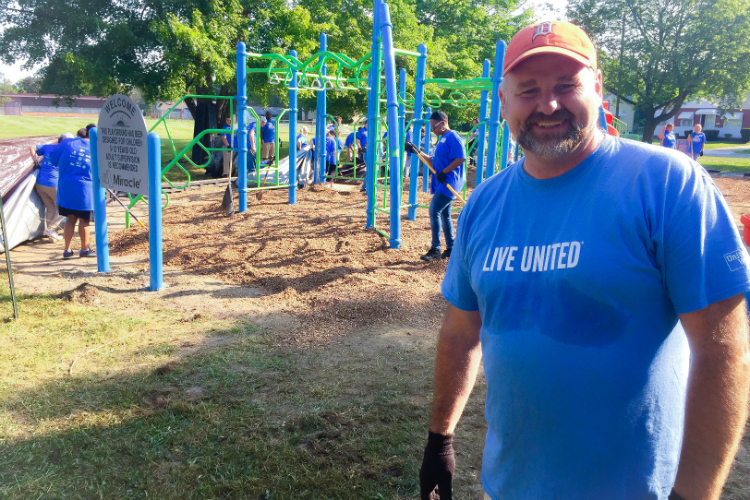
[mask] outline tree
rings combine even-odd
[[[672,0],[570,0],[568,15],[572,22],[582,27],[592,38],[598,49],[606,89],[630,104],[645,117],[645,125],[642,140],[651,144],[658,123],[672,119],[688,98],[704,97],[719,101],[725,108],[738,107],[750,87],[750,0],[687,0],[676,2]]]
[[[236,94],[234,74],[236,42],[245,41],[249,51],[259,53],[297,51],[301,60],[317,52],[319,32],[329,33],[329,49],[358,58],[369,52],[372,21],[372,0],[158,0],[73,0],[62,3],[58,0],[0,0],[0,19],[5,27],[0,36],[0,55],[7,63],[26,58],[27,67],[48,62],[41,72],[41,91],[61,95],[129,93],[135,88],[140,89],[146,102],[172,100],[188,93],[212,96]],[[529,19],[529,13],[518,8],[520,0],[449,0],[450,8],[438,0],[392,0],[390,4],[396,45],[414,50],[421,43],[427,44],[429,55],[428,75],[455,78],[480,76],[483,57],[492,58],[496,39],[507,39]],[[330,92],[328,107],[331,113],[349,117],[366,111],[366,92]],[[286,93],[282,87],[270,86],[263,75],[250,75],[250,91],[264,104],[274,99],[286,102]],[[194,116],[200,115],[198,108],[212,106],[210,98],[194,102],[190,99],[185,102]],[[397,62],[408,67],[412,80],[415,68],[414,58],[399,57]],[[312,108],[315,98],[313,92],[302,92],[301,104]],[[215,119],[221,124],[228,110],[220,100]],[[268,63],[249,58],[248,66],[263,67]]]
[[[14,85],[7,80],[4,75],[0,75],[0,94],[16,94],[17,90]],[[3,104],[12,100],[8,97],[0,97],[0,104]]]
[[[19,92],[26,93],[30,93],[41,94],[41,77],[34,75],[23,78],[16,83],[16,86]]]

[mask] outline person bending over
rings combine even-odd
[[[36,145],[35,150],[36,155],[42,156],[40,168],[35,187],[45,207],[45,228],[44,235],[52,242],[58,241],[61,238],[57,235],[56,228],[64,218],[58,214],[56,202],[59,174],[58,165],[60,153],[62,150],[62,144],[75,138],[72,133],[65,133],[61,134],[56,144]]]
[[[89,225],[93,218],[93,193],[90,148],[87,128],[83,128],[78,131],[76,138],[62,143],[58,164],[59,170],[59,176],[57,196],[57,204],[60,215],[67,217],[64,232],[64,238],[65,248],[63,254],[63,259],[70,259],[73,255],[71,245],[77,222],[81,244],[80,257],[92,257],[96,255],[90,244],[90,237]]]

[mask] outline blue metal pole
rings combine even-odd
[[[150,276],[150,287],[152,291],[160,290],[163,286],[162,210],[161,201],[161,147],[160,136],[156,133],[149,133],[148,138],[148,167],[149,185],[148,189],[149,225],[149,254]]]
[[[490,108],[489,130],[487,160],[487,172],[495,172],[501,109],[500,106],[499,89],[502,78],[504,59],[506,46],[504,41],[497,41],[496,48],[494,66],[494,71],[492,81],[491,110]]]
[[[423,145],[423,151],[430,157],[431,143],[430,141],[431,137],[431,125],[429,121],[429,116],[431,115],[432,111],[430,107],[427,107],[425,111],[424,125],[425,127],[425,135]],[[431,173],[427,165],[423,163],[423,192],[427,193],[429,188],[429,181]]]
[[[424,122],[424,114],[423,105],[426,68],[427,50],[425,44],[420,44],[418,48],[419,56],[417,60],[417,65],[415,83],[413,132],[412,143],[419,145],[421,135]],[[420,163],[417,155],[412,155],[411,162],[411,171],[409,191],[409,199],[408,220],[416,220],[417,200],[417,195],[419,179],[418,175]]]
[[[396,67],[392,31],[392,27],[388,5],[381,2],[382,42],[386,89],[386,102],[387,120],[389,132],[388,150],[389,156],[390,200],[390,248],[397,249],[401,246],[401,221],[400,217],[401,201],[401,170],[400,145],[403,140],[403,127],[402,123],[403,117],[399,117],[399,106],[397,98],[396,73]],[[401,69],[402,85],[405,85],[406,74],[404,69]]]
[[[316,155],[318,159],[317,165],[318,169],[316,174],[317,182],[325,182],[326,148],[326,82],[324,78],[321,78],[321,82],[322,90],[319,90],[317,96],[317,126],[316,149]],[[327,51],[327,36],[323,33],[320,34],[320,51]],[[327,72],[326,65],[322,65],[320,72],[321,76],[326,76]],[[323,55],[319,60],[323,61]]]
[[[486,130],[487,106],[489,91],[482,91],[480,95],[481,104],[480,105],[480,112],[479,116],[480,124],[478,128],[477,158],[476,171],[476,179],[475,188],[484,180],[485,176],[484,170],[485,164],[485,160]],[[483,63],[483,68],[482,77],[487,79],[490,75],[490,62],[486,59]],[[493,95],[493,100],[500,99]],[[491,175],[488,171],[487,178]]]
[[[372,61],[368,77],[370,89],[368,93],[368,117],[367,121],[368,139],[368,145],[365,156],[366,168],[366,179],[365,183],[367,195],[366,228],[375,227],[376,214],[374,209],[375,203],[376,160],[377,142],[377,119],[379,111],[380,75],[380,9],[381,0],[374,0],[372,41],[371,48]]]
[[[504,170],[507,166],[510,142],[510,132],[506,121],[503,127],[503,132],[502,145],[500,170]],[[494,166],[493,168],[493,174],[494,172]]]
[[[237,47],[236,61],[237,79],[237,93],[236,97],[237,101],[238,127],[238,182],[239,212],[243,212],[247,210],[247,199],[248,189],[247,185],[248,165],[248,136],[246,116],[247,108],[247,75],[246,52],[244,42],[238,42]],[[225,152],[225,154],[233,154],[230,152]]]
[[[288,176],[289,188],[289,204],[296,204],[297,192],[297,174],[296,169],[297,147],[296,133],[297,127],[298,99],[297,93],[298,77],[298,73],[296,69],[292,67],[289,94],[289,172]],[[298,53],[294,50],[290,50],[290,56],[296,59]]]
[[[97,264],[98,272],[110,272],[107,222],[106,205],[106,193],[100,184],[100,178],[98,158],[98,144],[97,139],[98,131],[96,126],[89,131],[91,156],[93,193],[95,225],[95,233]]]

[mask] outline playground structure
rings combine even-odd
[[[247,192],[287,188],[289,204],[296,204],[298,183],[297,160],[297,133],[298,91],[317,92],[317,102],[315,135],[317,147],[313,164],[312,182],[317,185],[325,179],[327,121],[332,120],[338,138],[338,124],[326,111],[327,90],[368,90],[366,169],[365,183],[367,194],[366,227],[389,239],[390,248],[397,249],[401,247],[401,215],[405,209],[409,220],[415,220],[417,208],[428,208],[417,201],[420,171],[418,155],[412,155],[409,166],[403,161],[406,130],[412,125],[414,141],[419,141],[424,128],[423,149],[429,155],[431,134],[428,116],[433,108],[449,105],[460,107],[479,104],[479,121],[465,136],[476,133],[477,157],[476,185],[507,166],[511,146],[508,125],[501,119],[499,93],[506,44],[502,41],[497,41],[492,76],[490,62],[485,59],[481,77],[464,80],[426,78],[427,50],[423,44],[414,52],[394,47],[389,8],[383,0],[374,0],[372,50],[358,60],[327,50],[327,35],[320,34],[320,50],[304,61],[298,59],[296,51],[290,50],[288,55],[248,53],[243,42],[237,44],[237,96],[186,95],[175,106],[189,97],[228,100],[232,124],[237,109],[237,130],[229,132],[237,138],[237,146],[223,147],[205,146],[201,140],[205,135],[228,133],[225,129],[212,128],[204,130],[178,152],[166,121],[162,118],[151,129],[149,135],[149,169],[160,173],[151,175],[150,200],[158,199],[160,203],[149,207],[151,225],[160,220],[161,210],[169,204],[169,197],[161,188],[160,178],[173,188],[188,187],[191,173],[178,162],[185,157],[195,168],[205,168],[212,160],[213,152],[237,153],[239,212],[247,211]],[[250,160],[248,146],[248,118],[251,114],[259,124],[259,118],[255,111],[247,106],[247,73],[265,73],[270,84],[282,84],[288,89],[289,107],[276,117],[275,154],[271,162],[262,162],[258,159],[261,131],[256,127],[256,153]],[[415,88],[412,96],[406,92],[406,70],[402,68],[396,79],[396,55],[416,58]],[[165,129],[174,158],[163,167],[160,154],[152,154],[151,147],[161,139],[154,131],[162,123]],[[279,127],[282,117],[289,113],[289,157],[287,162],[279,162]],[[97,224],[97,247],[105,249],[100,254],[100,271],[109,270],[105,217],[103,230]],[[188,177],[183,186],[176,186],[166,175],[176,165]],[[209,158],[203,165],[197,164],[186,154],[194,147],[202,148]],[[389,233],[377,228],[377,213],[389,214]],[[355,153],[351,177],[339,175],[338,167],[332,178],[358,180]],[[429,174],[427,165],[422,166],[422,190],[427,193]],[[267,67],[247,68],[248,59],[269,61]],[[408,171],[408,202],[403,204],[404,180]],[[607,119],[602,107],[599,125],[607,131]],[[161,288],[161,278],[155,279],[152,270],[152,290]],[[436,91],[450,91],[447,99],[442,98]],[[513,158],[519,159],[520,149],[516,144]],[[129,209],[143,197],[131,198]],[[413,113],[412,119],[406,123],[407,108]],[[467,198],[465,179],[461,201]],[[289,169],[285,176],[279,171],[282,165]],[[478,92],[479,98],[466,95]],[[162,229],[159,221],[155,233]],[[96,181],[95,192],[101,190]],[[388,132],[385,139],[380,132]]]
[[[331,177],[336,180],[366,181],[368,202],[366,226],[389,238],[391,248],[399,248],[401,243],[401,210],[406,208],[410,221],[416,218],[416,209],[424,206],[417,203],[419,164],[415,157],[408,166],[403,163],[405,130],[412,125],[417,139],[425,128],[425,151],[429,152],[429,123],[425,118],[426,110],[448,104],[460,107],[472,104],[480,104],[480,123],[468,133],[478,130],[478,183],[505,165],[507,154],[501,154],[496,146],[500,127],[499,104],[488,96],[497,94],[502,71],[496,70],[493,78],[489,79],[489,62],[485,60],[483,76],[472,80],[426,79],[427,50],[422,44],[416,53],[394,47],[388,4],[380,0],[374,0],[372,50],[356,61],[342,53],[328,51],[326,34],[320,36],[320,50],[303,62],[292,49],[288,54],[259,54],[246,51],[244,43],[237,43],[237,96],[186,95],[176,102],[175,107],[188,98],[227,100],[232,120],[237,116],[237,147],[205,146],[205,135],[227,133],[224,129],[212,128],[204,130],[178,152],[166,121],[162,119],[151,127],[150,133],[163,126],[174,158],[161,168],[163,181],[173,188],[186,188],[190,183],[190,173],[179,161],[184,159],[195,168],[207,168],[216,152],[231,154],[237,152],[239,212],[247,210],[247,192],[271,189],[289,189],[289,203],[296,204],[298,175],[296,170],[298,91],[317,92],[315,139],[319,147],[315,150],[312,180],[313,184],[321,183],[325,175],[325,137],[329,121],[333,123],[338,138],[338,125],[326,111],[327,91],[368,91],[368,111],[367,115],[368,147],[365,153],[366,176],[358,175],[356,141],[354,155],[350,162],[339,165]],[[247,74],[265,73],[270,84],[282,84],[288,89],[289,107],[275,118],[277,132],[284,115],[289,117],[289,148],[288,175],[282,175],[279,154],[279,137],[277,133],[274,159],[267,165],[248,152],[248,117],[252,116],[259,124],[257,113],[247,106]],[[395,59],[397,55],[417,58],[414,95],[406,93],[406,71],[401,69],[397,85]],[[390,217],[390,235],[377,228],[377,213],[388,213]],[[208,158],[204,164],[195,163],[188,153],[195,147],[202,148]],[[174,168],[181,169],[187,180],[178,184],[169,179],[169,172]],[[505,43],[498,42],[495,66],[502,65]],[[405,172],[410,180],[407,204],[402,203]],[[248,60],[266,60],[267,67],[248,68]],[[423,192],[428,189],[428,173],[426,165],[422,168]],[[481,92],[481,98],[470,99],[464,92]],[[450,97],[444,101],[437,92],[451,90]],[[138,196],[130,198],[129,209],[143,199]],[[260,149],[260,129],[256,126],[256,149]],[[406,110],[413,112],[413,118],[406,124]],[[164,192],[163,209],[168,206],[169,196]],[[351,166],[350,174],[342,175],[344,165]],[[488,103],[492,104],[488,121],[486,115]],[[384,131],[389,133],[387,140],[382,138]],[[507,152],[505,141],[502,151]]]

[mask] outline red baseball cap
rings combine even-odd
[[[504,61],[503,76],[523,60],[534,55],[551,53],[566,56],[596,70],[597,66],[597,54],[592,42],[585,32],[578,27],[570,23],[562,21],[552,21],[526,27],[518,32],[512,39],[507,48]]]

